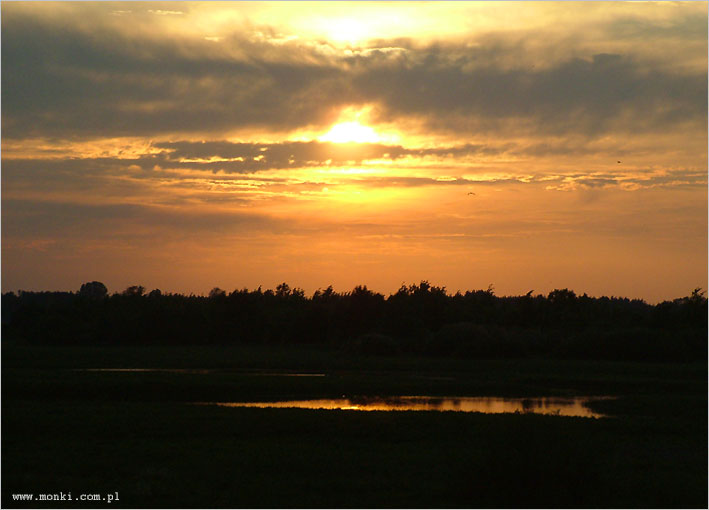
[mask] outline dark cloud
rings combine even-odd
[[[484,145],[468,144],[457,146],[433,148],[407,148],[400,145],[390,145],[366,143],[289,142],[261,144],[255,143],[233,143],[224,141],[204,142],[155,142],[154,148],[165,149],[165,153],[150,156],[146,161],[173,166],[231,171],[232,172],[304,167],[308,166],[339,165],[351,163],[360,164],[364,161],[377,159],[394,160],[409,156],[416,157],[432,156],[440,158],[452,158],[479,155],[501,154],[508,146],[495,147]],[[211,158],[229,159],[234,161],[199,162]]]
[[[587,59],[573,59],[540,71],[520,69],[476,68],[471,71],[463,71],[472,58],[452,65],[445,56],[431,54],[429,60],[414,66],[393,66],[357,76],[356,83],[367,96],[385,105],[389,115],[421,115],[432,128],[454,130],[484,128],[498,130],[510,127],[511,123],[521,124],[532,123],[537,131],[553,134],[569,134],[578,133],[591,135],[619,129],[651,130],[681,121],[692,120],[706,123],[706,78],[703,74],[689,75],[666,74],[659,70],[643,69],[630,58],[619,55],[599,54]]]
[[[707,25],[705,17],[697,16],[682,15],[668,20],[656,21],[625,16],[614,20],[607,26],[607,34],[615,39],[625,39],[647,41],[651,39],[680,39],[684,41],[691,39],[706,42],[707,34]]]
[[[217,133],[241,127],[286,132],[299,128],[324,127],[332,123],[343,106],[375,104],[379,120],[418,119],[430,130],[461,134],[517,132],[595,136],[612,131],[634,132],[663,130],[688,122],[706,131],[707,105],[706,70],[681,72],[641,63],[628,54],[591,53],[534,67],[543,52],[534,58],[515,41],[482,38],[477,45],[447,42],[419,46],[403,41],[380,41],[382,48],[346,55],[325,55],[315,47],[297,43],[275,46],[266,38],[257,42],[237,33],[219,43],[157,34],[137,35],[104,28],[102,32],[51,23],[11,9],[2,8],[2,83],[3,137],[30,137],[156,136],[167,133]],[[614,28],[624,34],[643,29],[625,22]]]
[[[6,16],[3,10],[2,39],[2,89],[3,122],[10,128],[5,136],[44,135],[48,136],[127,135],[147,135],[176,131],[180,132],[215,131],[244,126],[260,126],[285,130],[323,121],[334,105],[332,101],[323,102],[320,94],[329,82],[333,86],[341,73],[335,68],[301,62],[294,64],[256,60],[252,62],[211,54],[215,45],[205,41],[180,42],[167,38],[163,39],[130,37],[117,32],[105,37],[51,25],[20,16]],[[253,45],[243,40],[234,40],[233,44]]]
[[[622,186],[635,189],[656,187],[687,188],[706,187],[707,173],[700,168],[683,167],[659,171],[642,167],[614,165],[611,172],[598,167],[581,171],[542,167],[532,172],[521,166],[504,169],[504,177],[494,177],[501,171],[488,165],[467,167],[465,162],[491,154],[556,153],[565,154],[570,148],[562,146],[555,150],[534,145],[526,148],[506,143],[498,148],[482,145],[466,145],[425,149],[411,149],[396,145],[364,144],[335,144],[327,142],[233,143],[224,141],[196,142],[177,141],[156,143],[149,150],[161,149],[161,153],[147,153],[133,159],[109,158],[3,159],[3,197],[24,193],[43,193],[66,192],[117,198],[153,194],[151,182],[160,183],[160,189],[165,192],[173,189],[180,192],[163,203],[219,202],[233,203],[252,200],[246,195],[238,195],[256,190],[271,193],[321,191],[323,187],[346,183],[367,187],[478,186],[541,182],[553,189],[597,189]],[[437,173],[446,172],[449,177],[441,178],[404,175],[382,176],[374,175],[324,175],[320,181],[302,180],[302,173],[269,175],[263,171],[367,164],[367,160],[395,160],[408,156],[414,158],[406,164],[413,167],[424,162],[418,158],[431,156],[437,159],[426,161]],[[484,179],[463,178],[461,175],[483,174]],[[158,203],[166,199],[153,197],[151,201]]]
[[[114,204],[109,203],[83,204],[68,202],[37,200],[2,199],[2,222],[3,238],[81,238],[130,239],[140,237],[159,237],[165,234],[194,235],[205,235],[211,233],[255,232],[286,233],[293,222],[274,218],[261,214],[238,211],[208,211],[183,207],[169,207],[128,203]]]
[[[477,179],[456,178],[448,179],[438,179],[422,177],[405,177],[376,177],[358,178],[351,180],[358,184],[373,188],[384,187],[402,187],[407,188],[411,187],[434,186],[465,186],[469,187],[484,186],[507,184],[527,184],[533,180],[524,181],[520,179],[510,178],[488,178],[483,180]]]
[[[241,173],[281,169],[359,164],[369,160],[388,160],[395,161],[404,157],[430,157],[449,159],[500,154],[512,146],[506,143],[498,147],[470,144],[456,146],[432,148],[408,148],[398,145],[370,144],[341,144],[325,142],[241,143],[221,141],[205,142],[176,141],[154,143],[152,149],[162,149],[161,153],[147,153],[132,159],[122,159],[107,157],[90,158],[6,159],[3,163],[6,175],[23,174],[29,177],[41,175],[42,180],[58,181],[78,175],[110,175],[112,171],[119,169],[124,172],[130,167],[144,171],[147,175],[163,169],[182,169],[205,170],[214,172]]]
[[[589,188],[600,188],[605,187],[611,185],[618,185],[618,179],[614,178],[592,177],[578,179],[578,180],[574,182]]]

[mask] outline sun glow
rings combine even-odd
[[[338,42],[343,42],[353,44],[371,35],[370,31],[366,23],[363,23],[353,19],[333,19],[326,22],[327,29],[326,31],[331,39]]]
[[[326,134],[319,138],[320,141],[325,141],[337,143],[376,143],[381,141],[381,137],[376,132],[373,128],[363,125],[356,121],[335,124]]]

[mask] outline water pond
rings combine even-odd
[[[420,396],[399,396],[397,397],[358,397],[334,399],[292,400],[269,402],[222,402],[200,403],[204,405],[214,405],[226,407],[295,408],[314,409],[376,411],[448,411],[494,413],[524,413],[595,418],[603,417],[606,415],[594,412],[585,405],[588,401],[604,399],[609,397],[575,397],[571,398],[551,397],[519,398],[485,397],[442,397]]]

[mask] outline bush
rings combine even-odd
[[[350,342],[346,344],[346,350],[353,353],[369,355],[382,355],[387,356],[396,355],[401,352],[401,346],[399,342],[393,338],[384,334],[374,333],[368,333],[359,336]]]

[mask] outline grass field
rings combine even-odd
[[[313,348],[199,347],[48,347],[2,346],[2,506],[13,507],[374,507],[707,507],[707,364],[647,364],[535,360],[513,361],[471,361],[436,359],[356,357],[341,352]],[[614,395],[618,399],[594,402],[593,407],[613,417],[594,419],[512,414],[490,415],[474,413],[318,411],[291,409],[223,408],[188,404],[199,401],[257,400],[338,396],[343,395],[495,395],[518,396],[567,395]],[[16,502],[12,493],[119,494],[114,502]],[[76,368],[195,368],[216,370],[208,373],[139,372],[86,372]],[[266,375],[259,371],[287,370],[325,373],[325,377],[289,377]]]

